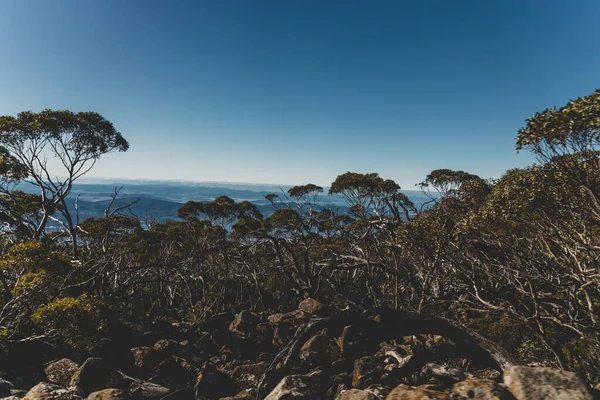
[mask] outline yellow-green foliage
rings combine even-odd
[[[69,297],[59,298],[45,305],[38,308],[32,315],[33,322],[40,328],[47,331],[54,328],[66,343],[75,347],[82,347],[88,342],[102,333],[106,326],[106,322],[101,312],[103,305],[101,301],[87,294],[76,297]]]
[[[18,295],[24,292],[29,289],[37,286],[42,283],[45,279],[47,274],[45,269],[41,268],[36,272],[30,272],[26,273],[20,277],[15,284],[12,290],[13,295]]]
[[[5,339],[9,337],[9,330],[6,328],[0,328],[0,339]]]
[[[569,370],[578,371],[594,384],[600,383],[600,352],[598,349],[598,345],[599,344],[588,338],[575,338],[563,345],[562,350],[567,361],[567,366]]]
[[[30,242],[21,243],[14,246],[0,259],[0,271],[17,269],[29,272],[35,272],[41,269],[46,269],[47,272],[62,272],[69,269],[70,265],[68,257],[63,252],[52,250],[45,246],[40,241],[28,241]]]
[[[466,325],[471,329],[478,333],[487,339],[499,345],[518,357],[519,361],[525,363],[538,362],[545,359],[551,359],[547,349],[527,327],[522,322],[516,321],[510,319],[489,316],[481,318],[474,318]]]

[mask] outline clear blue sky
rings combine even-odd
[[[131,151],[103,158],[89,176],[273,183],[329,183],[343,171],[377,172],[411,190],[429,171],[439,168],[461,169],[487,177],[499,177],[505,169],[531,164],[530,156],[514,152],[514,139],[525,118],[542,109],[585,95],[600,87],[600,1],[516,0],[363,1],[259,0],[167,1],[139,0],[0,0],[0,115],[47,108],[96,111],[109,118],[130,142]]]

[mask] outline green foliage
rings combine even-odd
[[[84,348],[89,341],[101,335],[106,328],[106,319],[103,315],[103,310],[104,306],[101,301],[87,294],[84,294],[77,297],[68,297],[58,298],[47,304],[40,307],[32,314],[31,318],[38,328],[46,331],[55,329],[64,342],[75,347],[79,347]]]
[[[45,269],[42,268],[35,272],[28,272],[19,277],[16,282],[12,290],[13,296],[17,296],[37,286],[44,284],[47,278],[47,274]]]
[[[319,186],[312,184],[306,184],[308,185],[294,186],[288,190],[288,194],[292,197],[300,198],[309,195],[314,195],[318,193],[323,193],[323,188]]]
[[[178,211],[178,216],[189,221],[193,219],[198,220],[204,219],[212,224],[217,224],[224,228],[234,224],[239,218],[253,218],[261,221],[263,217],[254,204],[248,201],[244,201],[237,203],[232,199],[227,196],[219,196],[211,202],[203,202],[189,201],[182,207]]]
[[[303,221],[301,217],[297,211],[285,208],[281,208],[274,211],[272,215],[265,220],[266,224],[270,229],[293,230],[297,230],[301,229]]]
[[[522,322],[496,316],[472,317],[466,326],[491,341],[499,344],[517,356],[520,362],[524,364],[531,363],[538,363],[550,357],[547,349],[543,345]]]
[[[52,110],[46,109],[39,113],[27,112],[20,112],[17,117],[7,116],[0,116],[0,142],[12,148],[22,146],[23,141],[54,141],[58,142],[65,139],[65,135],[68,135],[65,150],[97,158],[100,155],[114,150],[127,151],[129,144],[110,122],[97,113],[93,112],[82,112],[76,113],[65,110]]]
[[[593,94],[572,101],[559,109],[550,108],[536,114],[527,120],[527,125],[518,131],[516,150],[527,149],[547,161],[557,155],[590,151],[596,151],[600,142],[600,90],[596,90]]]
[[[568,370],[577,371],[587,378],[592,384],[596,384],[600,383],[600,350],[599,343],[588,338],[574,338],[563,345],[562,349],[568,364]]]
[[[0,145],[0,181],[11,182],[15,181],[19,181],[27,177],[27,171],[25,166],[18,161],[18,159],[11,155],[9,151],[4,147]]]
[[[29,272],[36,272],[43,269],[49,273],[56,274],[61,274],[67,272],[71,267],[68,257],[62,252],[58,250],[52,250],[38,241],[30,241],[28,242],[20,243],[12,247],[0,260],[0,271],[21,270]]]
[[[463,184],[470,182],[482,180],[478,176],[462,171],[456,171],[448,169],[439,169],[431,172],[419,185],[422,190],[432,188],[438,192],[443,197],[459,195],[458,193]]]

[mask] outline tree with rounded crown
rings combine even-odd
[[[39,239],[44,235],[49,219],[55,220],[70,234],[74,259],[78,258],[77,229],[77,215],[72,215],[67,205],[67,199],[71,192],[75,181],[91,170],[102,155],[116,151],[127,151],[129,147],[128,143],[109,121],[96,112],[73,112],[66,110],[53,110],[47,109],[37,113],[28,111],[20,113],[16,116],[0,116],[0,147],[2,151],[0,167],[2,173],[5,169],[12,174],[3,176],[5,183],[7,177],[12,177],[14,182],[25,181],[37,187],[40,197],[39,203],[41,218],[32,233],[32,239]],[[5,194],[10,193],[10,185],[2,185],[1,189]],[[55,161],[51,167],[48,162],[51,158]],[[59,213],[63,218],[54,217],[54,213]],[[53,170],[55,164],[59,164],[57,170]]]

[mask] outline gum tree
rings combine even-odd
[[[129,144],[110,122],[99,114],[94,112],[73,112],[65,110],[51,110],[47,109],[37,113],[28,111],[20,113],[16,116],[0,116],[0,145],[3,150],[2,158],[13,173],[14,181],[24,181],[36,186],[39,191],[39,200],[40,218],[31,235],[31,239],[38,239],[43,236],[49,220],[53,219],[67,230],[71,238],[74,259],[78,258],[77,227],[77,216],[71,214],[67,205],[67,199],[71,192],[75,181],[91,170],[102,155],[116,151],[128,151]],[[10,195],[10,186],[3,185],[2,190],[5,194]],[[62,218],[53,217],[57,212]]]

